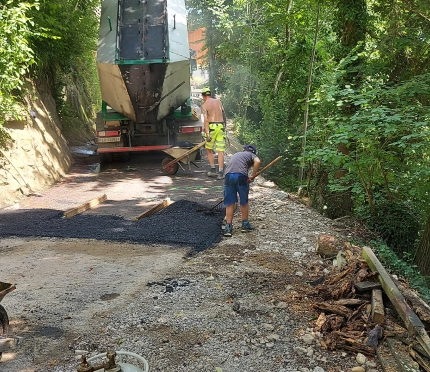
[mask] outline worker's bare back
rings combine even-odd
[[[223,106],[220,100],[215,98],[213,98],[209,97],[201,107],[205,120],[209,123],[223,123],[224,121],[224,117],[223,113],[224,111]]]

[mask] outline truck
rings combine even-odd
[[[102,101],[102,106],[96,117],[96,138],[97,150],[103,163],[119,160],[127,161],[131,153],[136,152],[167,149],[178,144],[194,144],[202,141],[202,127],[199,109],[191,100],[190,74],[192,65],[189,46],[186,9],[184,0],[103,0],[101,4],[99,35],[96,60]]]

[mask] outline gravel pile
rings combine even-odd
[[[154,215],[135,221],[126,220],[121,217],[106,215],[89,215],[81,214],[68,219],[63,218],[63,212],[55,210],[18,210],[0,213],[0,237],[7,237],[13,236],[22,237],[47,237],[93,239],[148,244],[168,244],[191,247],[195,251],[201,251],[220,241],[222,236],[221,224],[224,217],[224,211],[218,209],[210,213],[198,212],[207,210],[208,208],[197,203],[185,200],[178,200]]]

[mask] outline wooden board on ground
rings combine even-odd
[[[156,213],[157,213],[168,206],[173,203],[168,197],[167,199],[165,199],[160,203],[156,205],[147,211],[140,215],[136,217],[136,220],[139,220],[143,218],[148,217]]]
[[[427,356],[430,356],[430,339],[426,332],[425,327],[419,318],[408,305],[405,299],[391,278],[373,252],[370,247],[363,247],[362,255],[371,269],[379,274],[379,280],[385,292],[393,304],[406,326],[410,334],[416,337],[416,338],[427,354]]]
[[[380,324],[384,322],[384,306],[382,296],[382,291],[378,289],[374,289],[372,292],[372,303],[371,301],[372,308],[371,312],[372,322]]]
[[[105,194],[100,197],[91,200],[77,207],[73,208],[70,209],[64,212],[64,217],[66,218],[70,218],[85,211],[89,209],[91,209],[98,205],[107,199],[107,195]]]
[[[360,292],[364,292],[369,291],[375,289],[380,289],[382,288],[381,284],[376,282],[371,282],[365,281],[363,282],[359,282],[355,284],[355,288]]]

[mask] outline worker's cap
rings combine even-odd
[[[201,93],[203,94],[201,95],[210,95],[211,91],[209,87],[204,87],[206,88],[203,88]]]
[[[257,152],[257,149],[255,145],[251,144],[247,144],[249,145],[244,146],[244,151],[248,151],[253,153],[254,154],[258,153]]]

